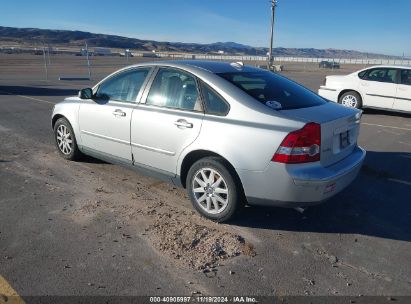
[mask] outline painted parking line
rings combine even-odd
[[[0,274],[0,304],[6,303],[9,304],[25,304],[25,302],[3,277]]]
[[[400,130],[411,131],[411,128],[406,128],[391,126],[376,124],[370,123],[366,123],[362,122],[361,125],[375,126],[385,128],[398,129]]]
[[[45,100],[37,98],[29,97],[30,96],[20,95],[4,91],[0,91],[0,93],[6,94],[9,95],[16,96],[27,99],[40,102],[56,105],[54,104],[56,103],[52,102]]]

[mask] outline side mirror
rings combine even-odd
[[[81,89],[79,92],[79,98],[82,99],[91,99],[93,96],[93,92],[91,88],[84,88],[86,89]]]

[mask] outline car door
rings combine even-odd
[[[411,112],[411,69],[403,69],[400,73],[400,80],[397,89],[397,93],[393,109],[403,111]]]
[[[375,68],[369,70],[360,81],[359,86],[363,96],[363,105],[366,106],[381,108],[392,109],[394,102],[396,94],[397,86],[397,69],[393,68]]]
[[[116,74],[103,81],[95,90],[93,99],[85,100],[81,105],[79,111],[79,123],[82,142],[84,147],[101,153],[131,163],[130,128],[131,116],[137,100],[141,95],[140,91],[144,84],[150,71],[150,68],[133,68]]]
[[[197,81],[194,76],[184,71],[177,69],[164,67],[158,69],[151,86],[134,112],[131,123],[131,145],[135,164],[153,168],[162,173],[172,175],[176,173],[176,167],[177,161],[182,151],[193,142],[199,135],[204,115],[201,98],[199,93]]]

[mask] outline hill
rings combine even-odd
[[[0,26],[0,46],[10,45],[29,46],[41,46],[43,43],[61,47],[84,47],[85,42],[92,47],[118,48],[123,49],[127,48],[142,51],[150,51],[154,50],[158,51],[194,53],[216,53],[222,50],[225,54],[248,55],[267,55],[268,48],[245,45],[233,42],[219,42],[208,44],[173,42],[162,42],[151,40],[145,40],[120,36],[103,34],[98,34],[81,31],[57,30],[30,28],[26,28],[4,27]],[[286,48],[280,47],[273,50],[275,56],[311,57],[342,58],[392,58],[393,56],[367,53],[351,50],[327,49],[303,48]]]

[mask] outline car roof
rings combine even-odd
[[[200,60],[173,60],[169,61],[158,61],[141,64],[139,64],[136,66],[147,65],[162,66],[166,65],[167,66],[186,69],[195,68],[201,69],[215,74],[218,73],[244,72],[252,72],[261,71],[261,69],[252,66],[244,65],[240,62],[230,62],[232,63],[226,62],[210,61]]]
[[[411,69],[411,66],[397,65],[374,65],[376,66],[371,66],[366,68],[366,69],[377,68],[392,68],[407,69]]]

